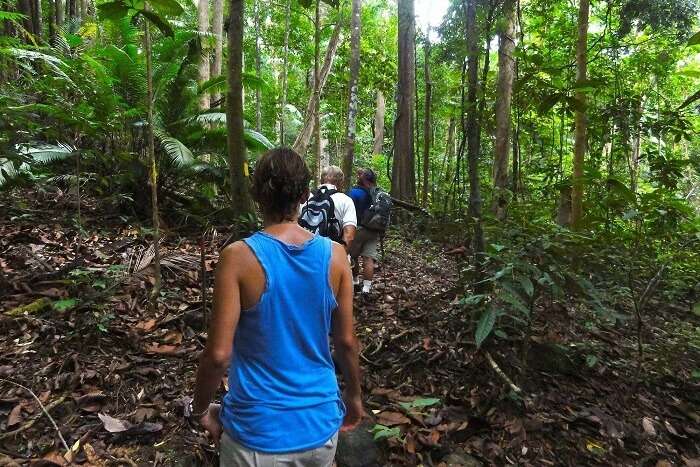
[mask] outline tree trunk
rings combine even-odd
[[[87,19],[88,1],[89,0],[79,0],[80,16],[80,17],[83,22]]]
[[[213,5],[212,31],[215,41],[214,57],[211,68],[211,76],[212,78],[220,76],[222,71],[223,49],[223,0],[214,0]],[[221,100],[221,95],[218,91],[211,94],[211,102],[215,103]]]
[[[31,6],[32,18],[33,32],[39,41],[42,37],[43,28],[42,21],[42,7],[41,0],[30,0]]]
[[[584,172],[584,162],[587,146],[587,127],[586,104],[586,94],[579,88],[585,84],[587,77],[587,40],[589,9],[589,0],[579,0],[578,31],[576,51],[576,60],[577,64],[576,81],[579,87],[575,95],[578,107],[575,113],[575,141],[573,167],[573,174],[571,198],[571,223],[574,228],[579,227],[583,216]]]
[[[397,101],[397,113],[394,126],[394,159],[392,169],[392,180],[391,193],[393,197],[410,202],[415,202],[414,120],[415,72],[414,60],[415,54],[415,25],[414,0],[398,0],[398,73],[399,79],[396,97]]]
[[[514,0],[506,0],[503,9],[504,20],[502,28],[499,32],[499,67],[497,89],[495,117],[496,121],[496,128],[494,154],[494,196],[492,209],[498,220],[504,220],[506,216],[508,199],[505,192],[508,185],[508,173],[510,145],[511,109],[511,103],[514,69],[513,53],[515,48],[514,11],[515,4]]]
[[[430,72],[430,38],[426,37],[424,53],[424,68],[425,90],[424,116],[423,141],[423,162],[422,173],[423,177],[421,206],[426,209],[428,205],[429,179],[430,167],[431,128],[431,109],[432,87]]]
[[[481,223],[482,211],[482,202],[480,190],[479,167],[480,124],[477,109],[478,81],[478,65],[479,55],[478,40],[479,36],[476,27],[476,0],[465,0],[466,18],[466,39],[468,54],[468,75],[467,106],[468,116],[466,122],[467,150],[470,186],[469,206],[468,211],[470,220],[474,223],[472,243],[472,249],[475,261],[475,271],[474,284],[480,283],[483,270],[484,237]]]
[[[200,34],[200,42],[202,46],[199,68],[199,84],[201,85],[210,79],[210,61],[209,56],[208,37],[204,37],[209,33],[209,0],[198,0],[198,4],[197,8],[198,14],[198,31]],[[208,109],[210,104],[209,93],[201,93],[199,104],[200,109]]]
[[[55,20],[57,28],[61,28],[64,24],[65,10],[65,5],[63,0],[55,0]]]
[[[17,11],[25,16],[21,22],[24,29],[29,33],[33,33],[32,9],[31,7],[30,0],[17,0]]]
[[[68,0],[68,15],[70,20],[73,20],[77,18],[78,14],[77,1],[79,0]]]
[[[158,176],[155,155],[153,127],[154,123],[153,110],[154,105],[153,100],[152,52],[151,38],[149,21],[145,20],[144,48],[146,55],[147,97],[147,146],[149,165],[150,165],[149,176],[151,187],[151,203],[153,230],[153,237],[155,280],[154,286],[151,293],[151,303],[154,310],[156,309],[161,287],[161,274],[160,253],[159,249],[160,239],[158,200]]]
[[[285,117],[287,101],[287,70],[288,66],[289,44],[290,23],[291,9],[291,0],[287,0],[285,19],[285,28],[283,57],[282,82],[281,86],[282,90],[280,116],[280,126],[279,130],[280,136],[280,145],[285,147]]]
[[[255,0],[255,16],[254,20],[255,34],[255,63],[256,77],[261,80],[261,69],[260,46],[260,4],[261,0]],[[255,91],[255,103],[256,125],[256,131],[261,132],[262,130],[261,92],[259,85]]]
[[[244,137],[242,88],[244,0],[230,0],[230,14],[228,33],[228,89],[226,99],[227,131],[227,141],[229,165],[231,184],[231,198],[234,215],[237,220],[252,214],[253,210],[252,202],[249,191],[249,172]]]
[[[321,29],[320,20],[320,0],[316,0],[315,7],[314,34],[314,59],[313,82],[312,92],[316,95],[314,97],[317,103],[313,113],[314,157],[314,169],[313,174],[314,186],[320,185],[321,159],[320,102],[320,92],[317,85],[320,77],[320,33]]]
[[[314,125],[314,113],[318,107],[321,93],[325,85],[339,43],[342,21],[338,21],[336,24],[327,48],[320,74],[318,82],[314,85],[319,89],[317,93],[315,88],[311,95],[306,110],[303,128],[297,137],[293,145],[293,149],[302,156],[306,154],[310,143]]]
[[[377,90],[376,103],[376,107],[374,123],[374,131],[373,154],[375,155],[382,154],[383,150],[384,132],[385,104],[385,99],[381,90]]]
[[[361,0],[352,0],[351,37],[350,47],[351,51],[349,90],[348,112],[345,150],[345,154],[343,162],[343,169],[346,179],[350,180],[354,160],[354,156],[356,133],[356,120],[358,105],[358,85],[360,62],[361,4]]]

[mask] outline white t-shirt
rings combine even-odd
[[[349,226],[357,227],[357,217],[354,203],[350,197],[344,193],[340,192],[337,192],[331,195],[334,206],[334,212],[336,219],[338,219],[342,228]],[[337,190],[336,186],[331,184],[324,184],[320,186],[324,186],[331,190]],[[300,214],[306,203],[300,205],[299,210]],[[312,194],[308,197],[311,198]]]

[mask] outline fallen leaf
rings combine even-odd
[[[424,350],[428,351],[430,350],[430,346],[431,340],[429,337],[424,337],[423,340],[423,346]]]
[[[87,443],[83,445],[83,452],[85,455],[87,460],[90,464],[97,465],[101,464],[99,457],[98,457],[94,448],[91,444]]]
[[[7,420],[7,428],[12,427],[18,424],[22,421],[22,417],[21,413],[23,406],[22,402],[15,406],[10,413]]]
[[[151,330],[155,328],[156,324],[157,323],[155,319],[150,319],[148,320],[142,321],[134,325],[134,329],[136,329],[142,331],[146,333],[151,331]]]
[[[155,343],[145,345],[145,351],[148,353],[162,354],[167,355],[171,355],[175,354],[178,350],[178,346],[172,345],[159,345]]]
[[[671,423],[667,421],[664,421],[665,426],[668,432],[672,435],[681,438],[686,438],[688,437],[684,435],[679,433]]]
[[[656,432],[652,419],[648,417],[644,417],[642,420],[642,426],[644,430],[645,433],[649,436],[656,436]]]
[[[673,463],[672,465],[668,460],[659,460],[655,465],[655,467],[673,467]]]
[[[174,331],[170,331],[163,337],[163,342],[170,344],[177,345],[181,344],[181,343],[183,339],[183,334],[178,331],[172,330]]]
[[[157,412],[155,409],[147,407],[140,407],[135,411],[133,418],[137,423],[141,423],[155,416]]]
[[[378,416],[378,423],[387,426],[391,426],[410,423],[410,420],[405,416],[398,412],[387,411],[381,412]]]
[[[682,457],[685,467],[700,467],[700,458],[693,458],[693,459]]]
[[[132,426],[129,422],[123,420],[117,419],[106,414],[101,413],[97,415],[102,422],[106,430],[111,433],[117,433],[126,431]]]
[[[76,403],[80,409],[92,413],[100,411],[106,402],[107,401],[107,397],[104,393],[100,392],[92,392],[76,398]]]

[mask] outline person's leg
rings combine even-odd
[[[378,251],[378,234],[373,233],[364,244],[362,252],[363,266],[363,280],[362,293],[366,294],[370,292],[374,275],[374,266]]]
[[[354,285],[359,285],[359,272],[360,268],[359,263],[359,259],[364,247],[364,244],[366,240],[366,231],[360,227],[356,232],[355,238],[354,239],[350,246],[349,253],[353,261],[352,274],[353,272],[353,281]]]

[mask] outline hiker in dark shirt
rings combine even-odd
[[[369,294],[373,282],[375,262],[378,257],[378,250],[381,233],[363,226],[361,222],[372,204],[372,191],[377,189],[376,174],[369,168],[357,170],[357,184],[350,190],[349,195],[354,203],[358,221],[358,227],[352,244],[349,253],[355,262],[354,277],[353,281],[355,285],[360,285],[357,258],[361,256],[363,265],[362,274],[362,294]]]

